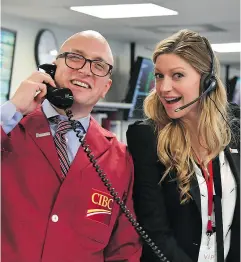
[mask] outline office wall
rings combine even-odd
[[[60,46],[65,39],[77,32],[77,29],[64,28],[53,25],[15,17],[4,14],[2,14],[2,22],[1,26],[17,31],[16,47],[14,61],[12,78],[10,96],[12,96],[22,81],[32,73],[36,69],[36,65],[34,55],[34,46],[36,35],[40,29],[47,28],[53,31],[56,37],[57,43]],[[113,52],[115,63],[113,75],[113,85],[106,97],[105,101],[121,102],[124,98],[127,90],[130,73],[130,43],[124,42],[116,41],[107,37]],[[138,56],[138,55],[151,58],[152,53],[151,50],[145,48],[145,46],[136,44],[135,55]],[[229,75],[230,78],[240,73],[239,70],[231,67]],[[225,84],[225,68],[224,64],[221,68],[222,78]],[[83,30],[81,27],[79,31]]]
[[[34,56],[34,46],[36,36],[40,29],[46,28],[52,30],[55,34],[58,46],[60,46],[64,40],[73,34],[84,29],[80,28],[79,30],[60,27],[53,25],[24,19],[2,14],[2,22],[1,26],[17,31],[16,47],[14,61],[12,78],[10,96],[12,96],[22,81],[30,75],[37,68]],[[109,42],[113,52],[115,62],[113,76],[112,75],[113,84],[111,89],[105,99],[106,101],[117,102],[121,102],[125,97],[127,90],[130,73],[130,43],[117,41],[107,38],[108,42]],[[137,44],[135,50],[136,58],[138,55],[151,58],[153,52],[145,47],[145,46]],[[121,128],[118,133],[120,140],[126,143],[126,138],[125,134],[128,126],[132,121],[122,121]],[[229,77],[231,78],[236,75],[240,75],[239,69],[230,67]],[[221,69],[222,79],[225,84],[225,65],[221,65]]]
[[[49,24],[24,19],[2,14],[2,22],[1,26],[13,30],[17,31],[16,47],[14,61],[12,78],[10,96],[12,96],[22,81],[30,75],[36,68],[36,64],[34,56],[34,49],[35,39],[38,31],[44,28],[52,30],[55,34],[58,46],[60,46],[65,39],[79,31],[75,29],[64,28]],[[124,98],[127,90],[130,70],[130,43],[115,41],[106,37],[112,49],[115,61],[113,76],[113,84],[111,89],[106,98],[107,101],[121,102]],[[137,49],[136,56],[139,55],[151,57],[151,51],[145,50],[144,46]]]

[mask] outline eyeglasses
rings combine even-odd
[[[69,68],[77,70],[82,69],[85,65],[87,61],[90,63],[90,69],[93,74],[100,77],[103,77],[109,74],[113,68],[113,66],[101,60],[93,60],[87,59],[83,56],[75,53],[69,52],[65,52],[63,53],[58,55],[56,59],[61,58],[65,58],[65,63]]]

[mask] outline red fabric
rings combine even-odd
[[[104,192],[110,194],[99,178],[81,146],[74,160],[64,181],[60,180],[61,172],[57,154],[52,136],[36,137],[36,133],[43,133],[50,132],[47,121],[41,111],[38,110],[32,114],[24,118],[18,126],[12,131],[11,136],[7,136],[2,130],[2,150],[1,154],[2,162],[1,183],[2,193],[1,262],[8,262],[98,262],[123,261],[136,262],[140,260],[141,248],[138,235],[116,204],[107,206],[111,208],[109,223],[102,223],[97,219],[89,219],[87,215],[89,208],[89,204],[92,199],[93,192]],[[95,120],[91,119],[90,127],[86,135],[87,144],[89,144],[100,166],[109,177],[115,189],[119,192],[119,196],[127,198],[128,208],[133,212],[132,196],[133,176],[133,165],[124,145],[119,144],[111,133],[99,127]],[[58,222],[54,216],[52,221],[52,215],[57,215]],[[107,202],[100,201],[104,207]],[[96,202],[98,198],[93,198]]]
[[[211,218],[213,210],[213,174],[212,159],[208,164],[208,174],[206,170],[207,169],[202,168],[205,180],[207,185],[208,195],[208,218],[207,229],[207,233],[211,234],[212,232],[212,222]]]

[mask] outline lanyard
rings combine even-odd
[[[213,172],[212,159],[208,164],[208,169],[203,168],[202,164],[201,166],[204,176],[207,185],[208,197],[208,216],[207,231],[206,231],[208,236],[212,236],[211,235],[213,231],[212,226],[212,222],[211,218],[213,209]]]
[[[196,154],[195,154],[195,150],[194,153],[196,157],[202,170],[207,187],[208,195],[208,220],[206,233],[209,238],[209,239],[213,232],[212,223],[212,219],[211,219],[213,208],[213,164],[211,159],[208,164],[208,168],[204,168],[200,160]]]

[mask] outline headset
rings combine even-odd
[[[212,91],[216,89],[217,85],[217,80],[215,76],[214,61],[214,54],[210,45],[208,41],[205,37],[202,37],[203,40],[206,45],[210,55],[211,61],[211,68],[209,73],[205,73],[201,76],[200,83],[200,87],[201,93],[199,97],[187,104],[176,109],[175,108],[175,112],[178,112],[182,110],[191,105],[200,99],[204,96],[208,94]]]
[[[215,76],[214,61],[214,54],[208,41],[205,37],[202,37],[202,38],[205,43],[210,54],[211,60],[211,69],[209,73],[207,74],[203,74],[201,77],[200,84],[201,90],[202,88],[203,93],[207,94],[208,93],[211,91],[213,91],[217,86],[217,80]]]

